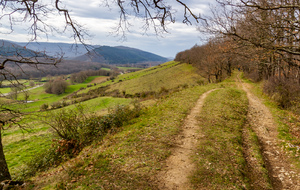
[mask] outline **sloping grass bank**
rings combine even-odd
[[[36,189],[46,188],[44,189],[63,188],[74,189],[78,188],[83,189],[157,189],[155,175],[164,165],[163,161],[170,155],[170,149],[174,144],[174,137],[179,134],[183,121],[201,94],[218,85],[214,85],[200,86],[186,89],[176,93],[167,96],[161,99],[153,106],[146,109],[143,115],[131,122],[131,125],[124,126],[118,133],[108,134],[101,144],[91,146],[83,150],[81,154],[76,158],[64,164],[64,169],[58,168],[53,171],[37,176],[34,180]]]
[[[37,154],[46,150],[51,146],[53,137],[52,132],[49,128],[50,127],[38,122],[39,118],[32,117],[32,119],[29,119],[27,124],[29,128],[25,131],[18,127],[12,127],[2,132],[3,137],[2,138],[6,158],[9,169],[14,179],[16,179],[19,174],[20,170],[24,164],[32,159]],[[129,99],[108,97],[100,97],[81,103],[82,106],[87,107],[89,112],[97,112],[102,115],[105,113],[107,114],[107,109],[115,106],[120,104],[127,105],[133,100]],[[62,109],[75,109],[75,105],[71,105]],[[44,117],[42,112],[39,119],[41,119]],[[56,110],[52,110],[51,112],[56,112],[60,110],[60,109]]]
[[[187,87],[193,85],[198,85],[196,81],[201,81],[204,79],[196,73],[196,68],[189,64],[181,64],[170,62],[171,63],[165,64],[161,67],[157,66],[151,70],[144,70],[139,72],[135,72],[136,76],[132,75],[126,78],[122,79],[123,76],[117,77],[120,82],[115,84],[110,87],[110,91],[117,90],[124,93],[128,94],[132,94],[146,92],[157,92],[166,89],[166,90],[178,87],[179,86],[183,86]],[[126,79],[131,77],[131,81]]]

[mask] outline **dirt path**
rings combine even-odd
[[[198,138],[201,138],[197,134],[197,129],[199,129],[199,125],[197,125],[197,120],[196,118],[199,114],[203,105],[204,100],[208,94],[215,90],[210,90],[202,95],[198,100],[195,107],[191,111],[185,120],[183,128],[178,140],[177,141],[176,148],[172,150],[172,154],[166,161],[166,167],[160,172],[158,176],[160,189],[165,189],[174,190],[172,189],[181,190],[186,190],[191,189],[189,182],[188,176],[192,173],[194,166],[193,162],[189,159],[192,154],[194,149]]]
[[[249,110],[247,118],[250,126],[255,133],[258,137],[264,159],[266,164],[273,189],[283,189],[300,190],[300,174],[290,162],[289,163],[288,157],[282,149],[278,140],[278,136],[277,127],[270,112],[266,106],[262,103],[260,99],[251,93],[249,89],[252,87],[248,84],[239,82],[244,91],[246,91],[249,102]]]

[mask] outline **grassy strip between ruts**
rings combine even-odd
[[[76,189],[134,189],[157,189],[155,175],[162,167],[166,158],[170,155],[170,148],[174,143],[174,137],[179,134],[184,119],[190,111],[201,94],[219,85],[214,85],[200,86],[186,89],[168,96],[159,100],[155,105],[148,108],[142,116],[134,120],[131,125],[125,126],[118,133],[107,135],[100,145],[94,145],[83,150],[79,156],[65,164],[65,169],[57,169],[34,179],[36,188],[40,189],[40,187],[46,185],[45,189],[61,188]]]
[[[200,129],[200,133],[203,137],[199,139],[198,144],[197,151],[194,157],[196,165],[196,170],[192,178],[192,182],[195,188],[200,189],[249,189],[249,181],[247,177],[246,164],[243,154],[243,145],[242,130],[245,123],[248,106],[248,101],[245,92],[232,88],[227,88],[213,91],[206,99],[199,118]]]

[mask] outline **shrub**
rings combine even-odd
[[[109,108],[109,114],[105,116],[87,115],[84,113],[88,113],[85,107],[79,105],[74,109],[64,109],[57,112],[48,113],[46,117],[51,119],[46,119],[43,121],[53,129],[54,133],[58,138],[53,140],[53,143],[51,147],[45,151],[38,154],[23,167],[18,178],[20,179],[24,179],[34,175],[38,172],[44,171],[51,167],[55,167],[67,159],[72,157],[80,152],[84,146],[90,145],[93,141],[100,141],[109,130],[120,127],[134,118],[138,117],[142,112],[142,106],[137,102],[133,102],[133,108],[130,106],[119,105],[114,108]]]
[[[130,110],[130,106],[119,105],[113,108],[109,109],[109,114],[105,116],[102,117],[100,121],[101,124],[104,129],[105,130],[113,128],[117,128],[122,126],[122,125],[126,123],[132,119],[138,117],[141,113],[142,108],[140,104],[138,103],[134,103],[134,108]]]
[[[69,105],[69,103],[65,101],[61,101],[63,102],[61,103],[62,107],[65,107]]]
[[[30,81],[29,84],[29,86],[34,87],[35,85],[34,81]]]
[[[300,105],[300,84],[296,81],[292,79],[280,78],[276,77],[272,77],[267,81],[265,82],[263,87],[263,91],[279,104],[279,106],[284,107],[282,108],[299,107]]]
[[[40,110],[45,111],[43,110],[47,110],[49,107],[49,106],[46,102],[44,105],[43,103],[40,107]]]
[[[84,113],[89,113],[85,108],[79,105],[74,109],[64,109],[57,112],[49,113],[48,118],[51,118],[50,121],[45,121],[54,131],[58,138],[55,142],[55,146],[57,147],[57,151],[62,152],[65,154],[72,155],[76,154],[85,146],[96,140],[101,140],[108,130],[115,128],[121,127],[125,123],[136,117],[138,117],[141,113],[142,108],[139,103],[133,102],[133,107],[131,110],[130,106],[119,105],[114,108],[109,109],[109,114],[105,116],[87,115]]]
[[[163,86],[163,88],[162,86],[159,92],[160,95],[166,95],[170,92],[169,91],[166,87]]]
[[[189,87],[188,84],[186,84],[186,83],[182,85],[182,88],[185,89]]]
[[[200,85],[205,85],[205,80],[203,79],[199,79],[198,81],[197,79],[197,84]]]
[[[60,102],[55,102],[51,104],[51,106],[54,110],[55,109],[63,107],[62,103]]]
[[[65,80],[61,78],[58,78],[54,80],[51,80],[44,85],[45,91],[47,93],[54,94],[58,95],[64,93],[68,85],[68,84]]]
[[[66,81],[64,80],[58,80],[54,81],[54,84],[53,84],[51,92],[54,94],[58,95],[64,93],[66,88],[67,88],[68,85]]]

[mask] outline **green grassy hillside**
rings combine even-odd
[[[167,89],[171,89],[187,85],[192,86],[197,85],[197,82],[201,81],[202,77],[196,73],[196,69],[192,65],[186,64],[179,64],[176,62],[169,62],[160,66],[134,73],[130,75],[119,76],[116,80],[118,83],[111,85],[110,90],[116,90],[123,91],[127,94],[133,94],[141,92],[145,92],[152,91],[157,92],[161,90],[162,88]]]
[[[84,92],[88,94],[90,90],[94,90],[100,87],[106,87],[108,92],[118,88],[121,91],[128,89],[130,93],[135,93],[153,90],[154,91],[158,91],[162,88],[170,89],[182,85],[191,86],[195,86],[201,78],[190,65],[184,64],[179,64],[176,62],[170,62],[158,66],[132,73],[123,74],[112,80],[88,87],[89,83],[90,83],[98,78],[102,80],[102,77],[93,76],[88,78],[84,83],[71,85],[67,89],[65,93],[60,95],[47,94],[42,86],[29,91],[29,101],[34,101],[26,104],[24,103],[13,103],[12,106],[24,112],[37,112],[36,114],[43,114],[47,112],[39,112],[41,105],[46,104],[50,106],[55,103],[64,101],[69,102],[73,102],[79,98],[73,98],[70,94]],[[18,173],[24,164],[30,160],[32,156],[44,151],[51,145],[53,136],[49,126],[47,126],[38,122],[39,119],[31,118],[27,121],[29,127],[27,131],[16,127],[9,128],[3,132],[3,142],[7,160],[10,169],[13,176],[18,176]],[[114,97],[110,96],[98,97],[97,96],[83,102],[77,101],[63,108],[46,111],[57,112],[61,109],[74,109],[78,103],[88,108],[90,112],[96,112],[100,114],[104,114],[107,113],[107,109],[121,104],[125,105],[129,104],[132,100],[131,98]],[[151,105],[156,102],[155,100],[149,101],[149,100],[142,104],[147,105]],[[18,98],[22,99],[21,93]],[[38,148],[35,144],[39,144]]]
[[[41,161],[52,163],[51,159],[57,158],[48,150],[55,150],[51,146],[53,138],[57,138],[47,125],[38,122],[32,118],[28,118],[27,124],[31,127],[29,131],[23,131],[16,127],[12,127],[4,131],[3,142],[7,159],[12,175],[17,179],[30,179],[29,189],[160,189],[157,178],[158,174],[166,169],[166,161],[178,144],[177,140],[181,137],[185,120],[201,95],[212,89],[217,89],[208,95],[204,101],[202,110],[197,117],[199,129],[196,133],[202,138],[195,138],[195,154],[190,156],[196,168],[189,176],[190,184],[196,189],[250,189],[253,177],[245,158],[245,143],[252,149],[251,154],[258,160],[256,168],[261,173],[264,189],[272,189],[268,174],[256,135],[251,129],[246,127],[246,116],[248,108],[248,102],[246,94],[237,84],[237,71],[231,77],[220,83],[214,84],[204,84],[203,79],[191,65],[174,62],[169,62],[158,66],[135,72],[124,74],[92,86],[86,86],[97,77],[90,77],[84,83],[71,86],[68,92],[60,96],[44,94],[41,89],[33,90],[31,96],[37,102],[45,102],[52,103],[62,101],[74,102],[62,108],[39,112],[38,118],[48,117],[60,113],[71,113],[66,110],[76,110],[79,104],[87,108],[83,115],[93,115],[84,123],[76,123],[82,126],[93,124],[97,127],[110,126],[107,130],[101,131],[101,136],[87,136],[93,139],[92,143],[86,145],[79,154],[68,155],[55,167],[35,173]],[[138,116],[127,120],[126,109],[131,109],[136,103],[132,103],[133,98],[144,105]],[[156,95],[146,97],[126,96],[130,94],[134,95],[153,91]],[[120,105],[131,105],[127,107],[118,106],[119,115],[112,109],[108,112],[109,107]],[[27,104],[27,110],[37,110],[37,106],[33,104]],[[111,125],[116,119],[120,123],[118,127]],[[61,115],[67,120],[72,117],[67,115]]]
[[[80,155],[66,163],[64,167],[68,165],[67,170],[62,170],[60,167],[52,171],[44,173],[32,179],[36,182],[37,188],[53,189],[54,188],[69,188],[74,189],[78,188],[89,189],[158,189],[155,177],[164,167],[166,158],[170,156],[172,147],[176,144],[176,138],[182,129],[183,122],[186,117],[194,106],[199,97],[205,92],[211,89],[220,88],[220,97],[226,94],[233,97],[230,104],[243,106],[236,110],[238,114],[233,118],[228,115],[230,111],[222,113],[222,110],[214,110],[211,115],[220,115],[221,118],[227,116],[227,122],[233,122],[239,135],[239,128],[243,125],[245,110],[247,106],[245,99],[245,94],[235,89],[236,87],[233,80],[227,80],[226,82],[218,84],[190,86],[158,99],[146,109],[142,115],[131,123],[123,127],[116,133],[108,134],[99,145],[85,148]],[[168,67],[154,74],[150,69],[135,75],[145,76],[149,72],[154,75],[159,76],[165,76],[160,73],[173,67]],[[233,168],[233,172],[238,173],[242,166],[241,160],[232,160],[229,164],[238,164],[239,167]],[[133,72],[129,77],[135,80],[140,77],[135,77]],[[243,176],[238,176],[236,180],[244,180]],[[240,159],[240,151],[235,151],[239,154],[236,159]],[[210,102],[207,108],[216,103]],[[227,132],[232,130],[229,126],[229,129],[223,129]],[[210,99],[214,98],[215,94],[211,94]],[[229,178],[236,177],[233,173]],[[248,182],[240,181],[241,184]],[[234,141],[232,146],[236,146]],[[216,138],[222,139],[222,136]]]

